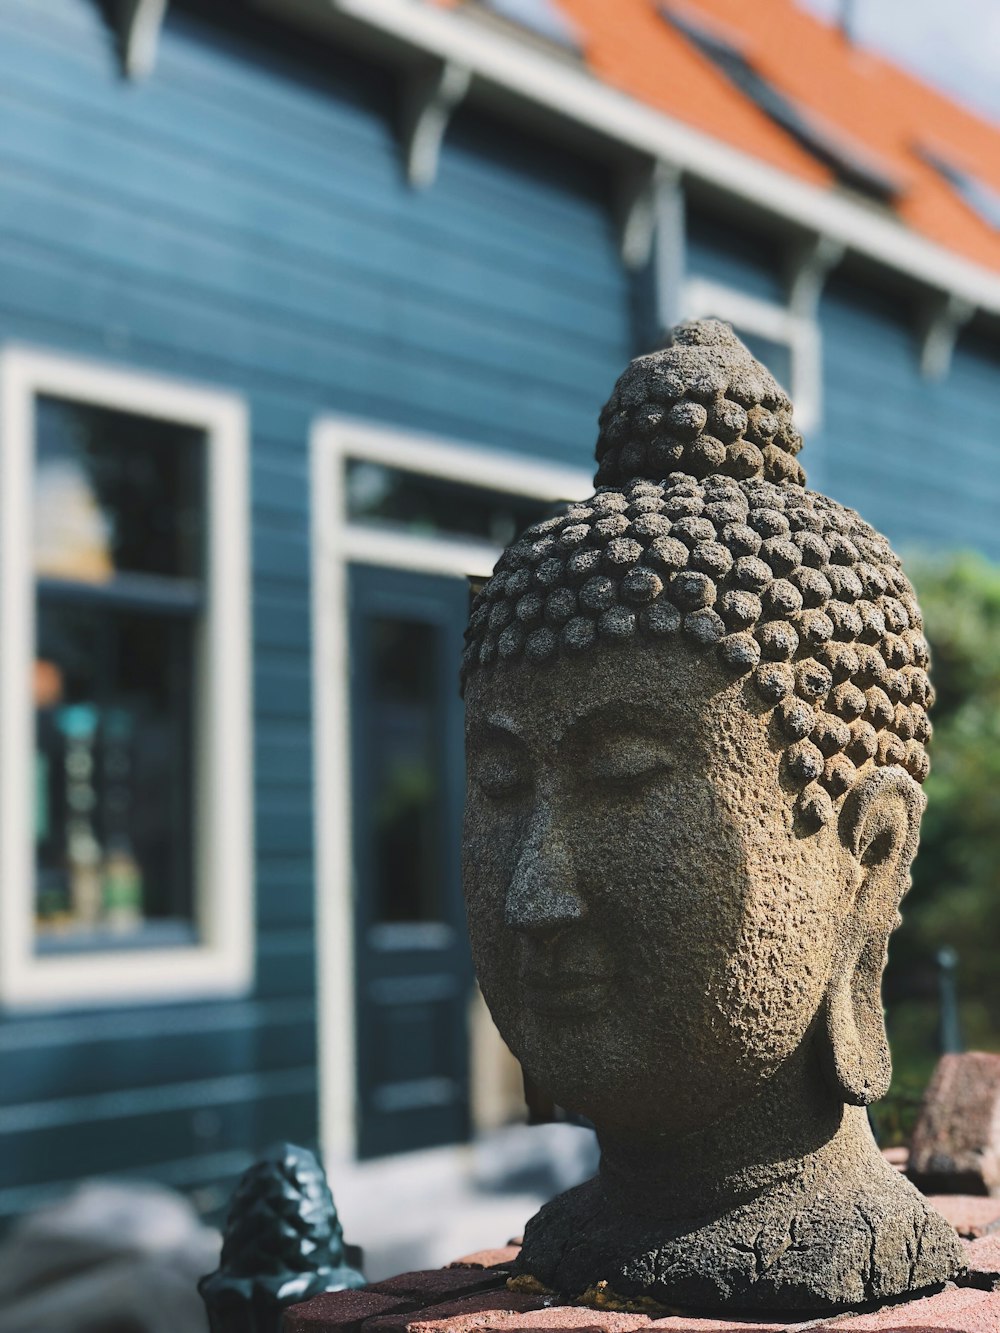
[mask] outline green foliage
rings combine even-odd
[[[926,1010],[934,1006],[934,955],[943,945],[956,949],[959,959],[958,980],[966,1042],[979,1048],[1000,1047],[1000,568],[975,554],[961,553],[946,558],[913,560],[907,564],[923,610],[932,654],[931,673],[938,699],[933,710],[932,771],[925,788],[928,800],[911,892],[904,905],[904,925],[893,941],[887,994],[905,996],[889,1015],[901,1088],[925,1074],[927,1059],[922,1044],[911,1039],[917,1029],[907,1007],[922,1007],[925,1015],[917,1025],[931,1039]]]
[[[894,1076],[892,1088],[883,1099],[871,1107],[871,1117],[878,1143],[883,1148],[903,1145],[909,1143],[918,1115],[928,1077],[921,1080]]]

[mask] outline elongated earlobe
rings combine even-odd
[[[841,840],[857,861],[859,880],[853,903],[842,926],[841,948],[835,960],[821,1015],[820,1047],[828,1079],[847,1104],[868,1105],[886,1094],[891,1076],[891,1063],[881,999],[881,981],[887,959],[888,938],[899,921],[898,905],[909,884],[909,869],[916,851],[924,799],[916,782],[899,767],[875,769],[848,797],[840,821]]]
[[[824,1001],[822,1020],[824,1027],[827,1076],[844,1102],[853,1105],[868,1105],[885,1095],[891,1080],[891,1061],[881,1002],[881,979],[886,957],[886,943],[873,940],[862,951],[853,968],[841,967],[832,979]]]

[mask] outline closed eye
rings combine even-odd
[[[531,776],[526,756],[513,746],[501,745],[492,745],[482,749],[476,757],[472,771],[472,779],[478,788],[488,796],[497,799],[517,794],[526,790],[531,786]]]

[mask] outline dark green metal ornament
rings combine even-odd
[[[198,1287],[207,1309],[211,1333],[280,1333],[282,1312],[289,1306],[326,1292],[365,1286],[365,1278],[353,1264],[360,1262],[360,1252],[346,1244],[325,1174],[316,1156],[304,1148],[285,1143],[275,1146],[242,1175],[230,1203],[219,1269],[201,1280]]]

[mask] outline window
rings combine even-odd
[[[345,469],[347,513],[350,520],[379,526],[398,533],[478,539],[501,549],[542,516],[539,502],[534,498],[483,487],[463,481],[393,467],[368,459],[346,459]]]
[[[0,387],[4,446],[0,470],[0,638],[7,650],[0,665],[0,877],[0,995],[7,1003],[66,1003],[241,990],[250,982],[251,940],[246,450],[244,408],[227,395],[13,348],[0,355]]]

